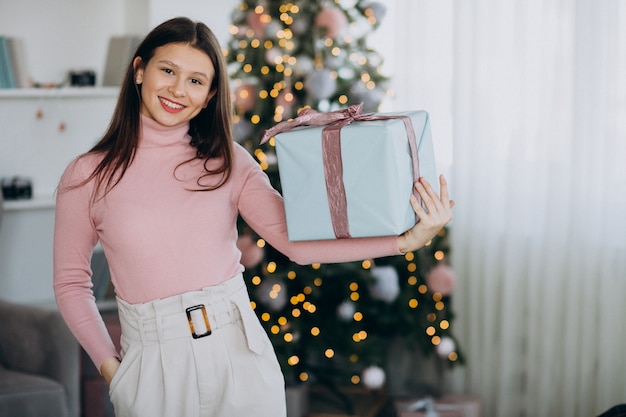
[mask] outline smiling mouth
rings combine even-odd
[[[181,110],[185,108],[185,106],[181,104],[173,102],[162,97],[158,97],[163,106],[167,109],[168,109],[176,111]]]

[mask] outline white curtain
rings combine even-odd
[[[433,135],[453,144],[450,180],[457,205],[452,225],[452,263],[459,278],[452,305],[458,316],[453,324],[466,357],[466,365],[454,374],[453,389],[480,395],[485,417],[532,416],[595,416],[617,403],[626,403],[626,0],[471,0],[455,1],[397,0],[388,2],[395,41],[391,52],[396,95],[386,107],[435,109],[450,126],[438,126],[433,115]]]

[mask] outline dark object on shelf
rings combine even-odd
[[[70,86],[95,86],[96,82],[96,75],[94,71],[88,70],[83,71],[70,71]]]
[[[143,36],[135,35],[112,36],[109,41],[106,61],[102,85],[105,86],[112,86],[117,87],[121,85],[128,62],[133,58],[134,53]]]
[[[2,194],[5,200],[29,199],[32,198],[32,185],[30,180],[24,178],[18,177],[11,178],[3,178],[1,182],[2,182]]]

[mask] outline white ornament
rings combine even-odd
[[[377,389],[382,388],[385,382],[386,376],[385,371],[381,368],[377,366],[371,366],[362,371],[362,381],[365,386],[371,389]]]
[[[381,102],[385,96],[385,91],[379,88],[369,89],[362,82],[358,82],[351,87],[349,95],[350,95],[350,102],[355,103],[363,102],[363,107],[362,111],[365,113],[372,112],[376,112]]]
[[[336,79],[332,76],[331,71],[325,69],[317,70],[309,73],[305,80],[305,90],[314,100],[320,100],[329,99],[336,90],[337,84]]]
[[[280,62],[276,61],[282,57],[282,52],[279,48],[275,47],[271,47],[273,48],[268,49],[265,54],[265,60],[268,64],[275,65]]]
[[[257,289],[257,294],[259,301],[266,305],[273,311],[277,311],[283,308],[287,302],[287,293],[285,285],[280,279],[272,278],[264,278]]]
[[[340,2],[339,2],[344,9],[348,9],[352,8],[357,5],[357,0],[340,0]]]
[[[437,345],[436,350],[439,356],[442,357],[447,357],[450,353],[454,352],[455,348],[456,348],[454,340],[449,337],[446,336],[442,337],[439,344]]]
[[[309,57],[305,55],[300,56],[296,57],[296,63],[293,68],[297,75],[303,75],[309,73],[313,68],[313,60]]]
[[[353,68],[349,67],[342,67],[338,69],[338,74],[341,78],[346,79],[350,79],[354,77],[355,76],[355,72]]]
[[[275,37],[277,33],[281,30],[282,30],[282,26],[278,21],[272,20],[266,25],[265,30],[266,37],[271,39],[271,38]]]
[[[380,266],[372,268],[371,273],[375,280],[374,284],[370,286],[370,293],[373,298],[384,301],[389,303],[394,301],[398,296],[400,291],[398,274],[396,270],[393,266]]]
[[[356,311],[356,307],[354,302],[348,300],[344,300],[337,308],[337,313],[340,318],[345,321],[351,321]]]
[[[371,24],[367,20],[363,18],[363,19],[356,20],[350,24],[349,29],[349,34],[352,38],[359,39],[364,37],[373,30]]]
[[[367,8],[371,10],[376,20],[376,23],[379,24],[383,21],[386,15],[387,11],[386,5],[384,3],[376,1],[368,1],[362,6],[365,10]]]
[[[306,33],[306,32],[309,28],[309,26],[307,22],[304,18],[298,18],[294,20],[294,21],[290,26],[292,32],[296,35],[302,35]]]
[[[238,122],[233,124],[233,136],[235,140],[239,143],[243,143],[252,133],[255,127],[248,121],[244,119],[240,119]]]

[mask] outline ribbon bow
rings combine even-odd
[[[277,134],[289,131],[299,126],[325,126],[322,131],[322,151],[327,194],[333,229],[336,238],[350,238],[349,225],[347,211],[347,201],[345,189],[343,182],[343,170],[341,153],[340,130],[345,126],[355,121],[362,121],[400,119],[404,122],[407,133],[413,169],[414,182],[419,179],[419,166],[415,133],[413,127],[411,119],[407,116],[366,114],[362,114],[363,102],[337,111],[322,113],[310,108],[302,109],[296,118],[278,123],[264,132],[260,144],[264,143]],[[421,201],[420,197],[414,190],[414,195]],[[416,222],[420,219],[416,216]]]
[[[297,117],[291,120],[281,122],[266,130],[261,139],[260,144],[264,144],[272,137],[276,135],[293,129],[299,126],[323,126],[330,125],[336,122],[343,121],[342,126],[348,124],[353,121],[368,115],[362,115],[363,102],[356,105],[352,105],[345,109],[338,110],[331,112],[322,113],[310,108],[306,108],[300,111]]]

